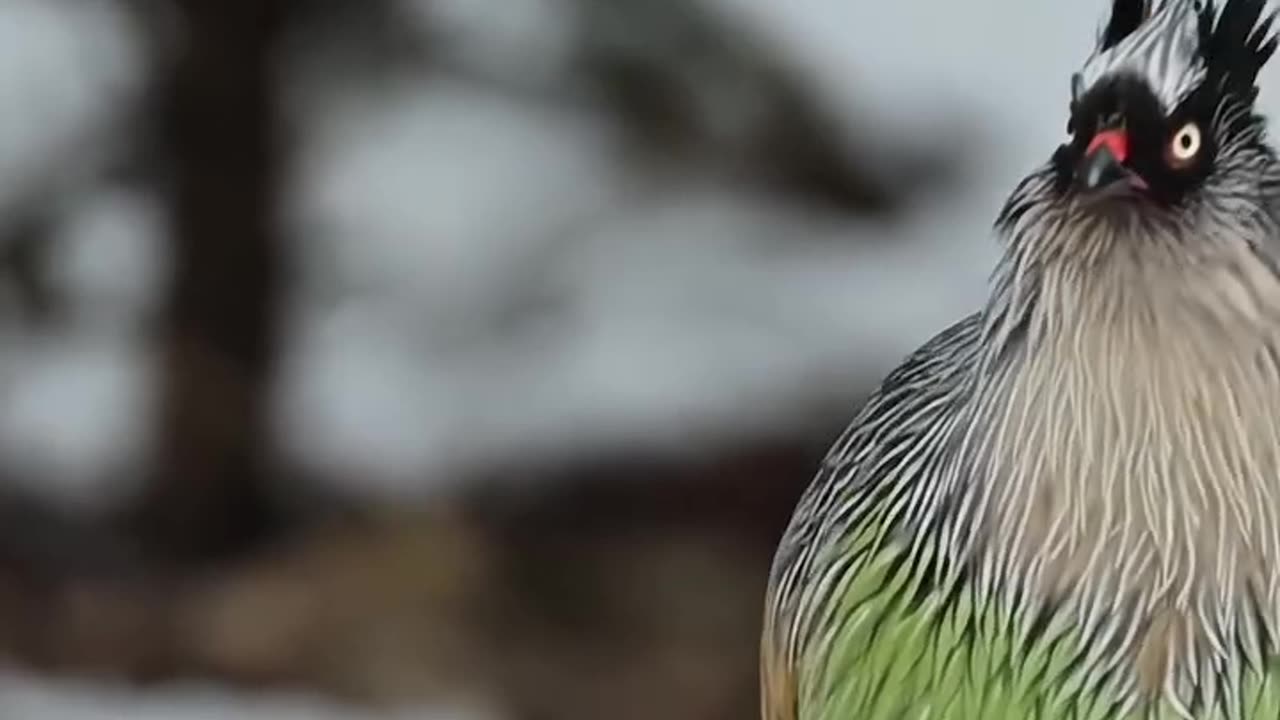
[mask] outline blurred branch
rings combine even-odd
[[[715,173],[723,178],[756,185],[840,212],[883,217],[896,216],[921,193],[953,186],[963,158],[935,149],[922,149],[896,137],[892,165],[870,161],[866,148],[880,140],[871,132],[848,126],[841,113],[803,71],[790,64],[786,50],[761,40],[742,21],[698,0],[566,0],[575,24],[563,74],[532,73],[511,63],[487,64],[476,59],[479,53],[443,29],[427,28],[423,55],[432,70],[501,95],[532,103],[589,107],[608,114],[621,130],[636,159]],[[871,102],[862,110],[873,118]]]
[[[581,22],[581,63],[588,81],[606,98],[639,147],[670,157],[698,158],[728,174],[843,211],[882,216],[896,215],[915,194],[950,184],[961,159],[903,147],[894,168],[875,167],[858,156],[859,143],[875,141],[866,134],[850,134],[816,87],[785,61],[785,53],[757,38],[746,28],[703,3],[686,0],[621,0],[611,3],[577,0]]]
[[[290,0],[175,0],[184,32],[171,72],[163,86],[167,156],[171,164],[174,267],[165,336],[167,361],[156,474],[143,495],[135,527],[152,548],[179,556],[201,556],[233,551],[270,527],[266,485],[265,391],[272,376],[281,260],[276,224],[280,145],[273,89],[273,51],[286,23]]]
[[[35,201],[24,207],[18,209],[0,232],[0,279],[8,284],[14,293],[18,321],[29,327],[42,327],[57,319],[63,301],[50,285],[48,266],[54,211],[47,202]]]

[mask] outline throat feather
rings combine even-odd
[[[1233,672],[1276,651],[1270,644],[1280,628],[1280,369],[1276,349],[1280,344],[1280,284],[1271,272],[1255,271],[1244,251],[1233,262],[1203,263],[1173,270],[1135,257],[1115,258],[1086,270],[1069,266],[1043,268],[1038,302],[1013,371],[995,392],[977,460],[979,474],[990,482],[982,509],[985,564],[995,592],[1016,591],[1071,615],[1086,633],[1112,638],[1097,665],[1121,671],[1121,687],[1148,696],[1163,695],[1172,701],[1205,695],[1204,679]]]

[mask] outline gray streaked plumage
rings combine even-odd
[[[1149,6],[1144,11],[1146,20],[1117,46],[1105,47],[1102,41],[1078,74],[1080,87],[1094,87],[1101,78],[1123,72],[1131,72],[1149,80],[1152,89],[1169,111],[1203,80],[1205,69],[1196,52],[1199,41],[1198,10],[1191,2],[1165,2],[1154,14]]]
[[[1280,204],[1280,166],[1253,111],[1256,75],[1276,47],[1260,0],[1228,0],[1222,9],[1182,0],[1152,6],[1140,0],[1137,26],[1107,31],[1073,83],[1074,139],[1015,189],[995,224],[1004,249],[985,307],[932,339],[885,379],[826,457],[779,546],[770,581],[761,659],[764,718],[852,717],[838,702],[857,675],[879,673],[876,648],[847,648],[850,616],[874,610],[875,587],[854,591],[861,574],[886,557],[890,580],[908,573],[914,599],[946,618],[962,594],[998,611],[1015,651],[1070,630],[1079,638],[1077,655],[1045,683],[1087,689],[1118,717],[1138,708],[1192,718],[1212,707],[1224,717],[1246,717],[1248,678],[1280,684],[1268,669],[1280,651],[1280,377]],[[1211,163],[1202,168],[1164,158],[1168,181],[1147,196],[1095,197],[1077,190],[1063,170],[1085,153],[1096,118],[1078,115],[1120,97],[1106,118],[1123,120],[1149,97],[1173,131],[1187,118],[1200,118]],[[926,694],[884,702],[897,712],[968,718]],[[830,666],[848,651],[848,668]],[[1115,19],[1131,2],[1116,0]]]

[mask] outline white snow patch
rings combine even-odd
[[[498,720],[501,715],[465,705],[420,707],[381,712],[346,706],[309,694],[254,693],[215,686],[185,685],[142,691],[103,682],[56,680],[12,672],[0,672],[0,717],[27,720],[221,720],[228,717],[243,720]]]

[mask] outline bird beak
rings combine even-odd
[[[1086,192],[1095,193],[1115,188],[1121,184],[1128,189],[1140,189],[1145,187],[1143,180],[1124,165],[1129,156],[1129,140],[1125,129],[1103,129],[1096,134],[1089,144],[1077,169],[1076,178],[1079,187]]]

